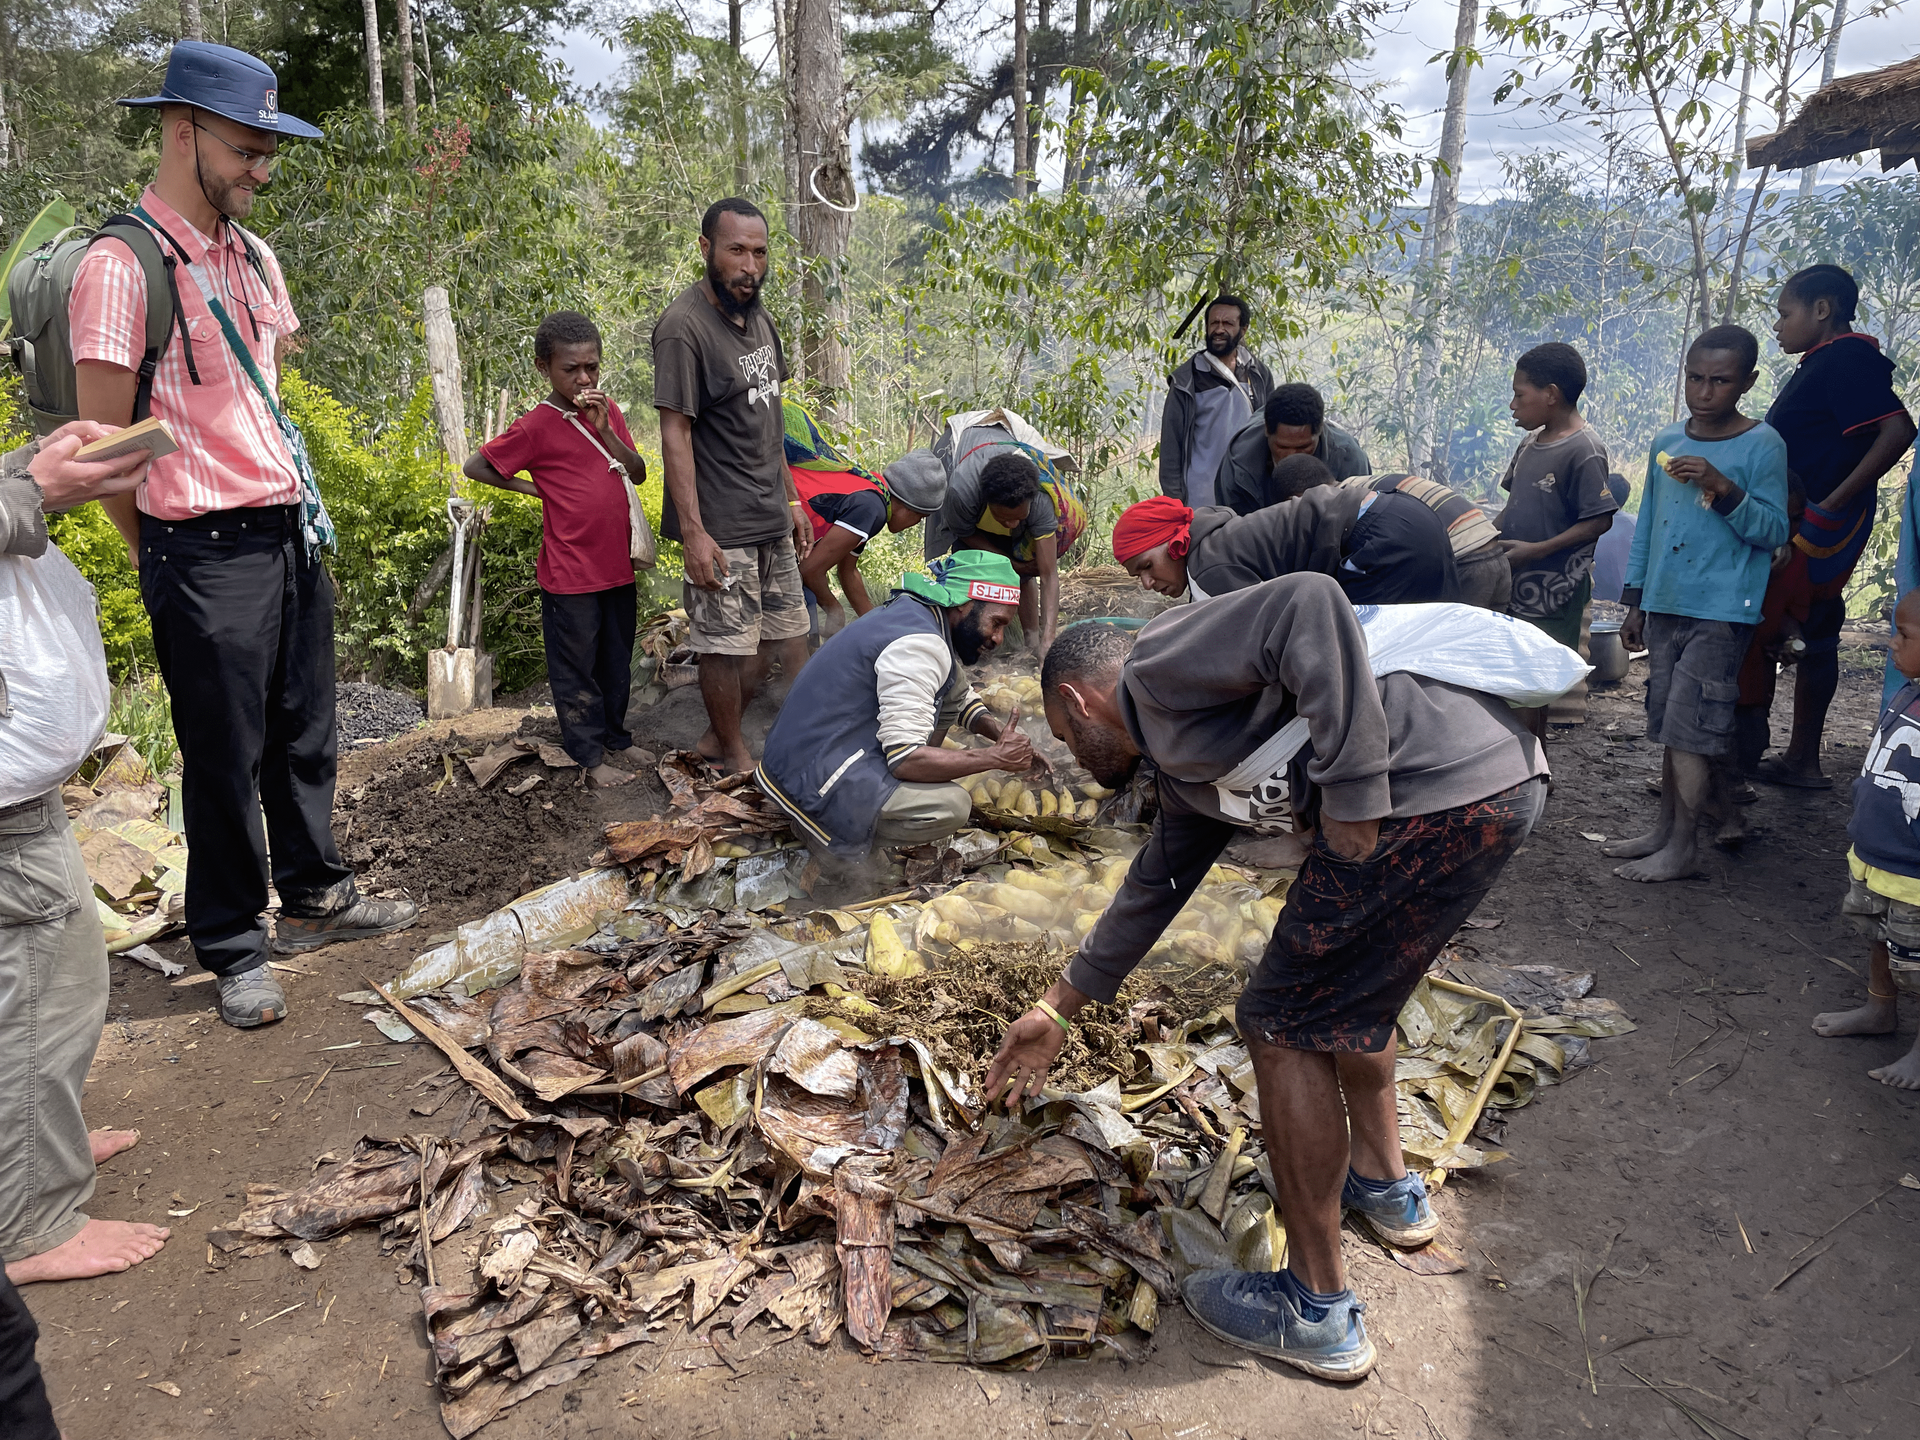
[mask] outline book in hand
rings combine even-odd
[[[162,421],[156,417],[149,417],[81,448],[73,456],[77,461],[95,463],[115,459],[139,451],[150,451],[153,459],[178,452],[179,447]]]

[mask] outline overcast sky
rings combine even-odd
[[[1403,11],[1387,20],[1370,66],[1409,120],[1408,143],[1430,155],[1436,147],[1446,90],[1444,67],[1428,63],[1434,54],[1452,43],[1458,0],[1408,0]],[[1535,148],[1580,152],[1594,148],[1593,132],[1586,126],[1548,123],[1537,111],[1512,103],[1496,107],[1491,99],[1498,77],[1508,66],[1491,53],[1486,67],[1475,72],[1461,191],[1464,201],[1491,197],[1501,185],[1499,155]],[[1837,74],[1843,75],[1901,61],[1920,51],[1920,4],[1910,10],[1850,21],[1843,32]],[[553,48],[583,88],[607,83],[617,69],[617,58],[590,30],[565,31]],[[1862,168],[1834,162],[1821,170],[1822,181],[1843,180],[1859,173],[1878,174],[1877,159],[1870,154]],[[1754,131],[1772,129],[1771,114],[1755,116]],[[750,6],[749,30],[760,17],[761,6]],[[1779,0],[1767,0],[1767,15],[1780,9]],[[1817,82],[1817,74],[1799,89],[1807,94]],[[719,10],[693,0],[692,10]]]

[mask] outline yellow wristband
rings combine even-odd
[[[1071,1033],[1070,1023],[1051,1005],[1043,997],[1035,1002],[1035,1007],[1054,1021],[1067,1033]]]

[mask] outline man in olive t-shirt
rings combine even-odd
[[[751,202],[735,197],[715,202],[703,216],[700,244],[707,274],[673,300],[652,334],[656,405],[660,413],[666,493],[662,532],[682,544],[685,566],[684,600],[710,727],[695,749],[728,774],[750,770],[755,762],[741,735],[741,718],[777,652],[789,684],[807,660],[808,619],[797,562],[811,547],[811,530],[785,462],[781,383],[786,376],[781,341],[758,296],[768,269],[769,239],[765,217]]]

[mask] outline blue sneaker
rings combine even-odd
[[[1382,1241],[1395,1248],[1412,1249],[1426,1245],[1438,1235],[1439,1222],[1430,1205],[1424,1183],[1418,1175],[1410,1171],[1384,1191],[1371,1190],[1350,1170],[1342,1191],[1342,1208],[1357,1213]]]
[[[1367,1336],[1361,1316],[1365,1308],[1349,1288],[1316,1321],[1305,1318],[1297,1282],[1289,1272],[1254,1272],[1211,1270],[1192,1273],[1181,1287],[1187,1307],[1204,1328],[1223,1341],[1290,1364],[1322,1379],[1351,1382],[1363,1379],[1375,1365],[1376,1351]]]

